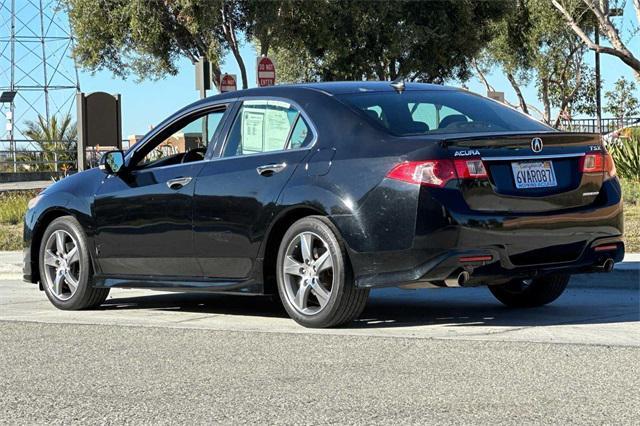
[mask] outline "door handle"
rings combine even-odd
[[[286,168],[287,164],[283,162],[283,163],[265,165],[257,167],[256,169],[258,173],[259,174],[263,176],[270,176],[276,173],[280,172]]]
[[[173,190],[177,190],[180,189],[192,181],[192,177],[181,177],[179,178],[171,179],[166,182],[166,184],[169,188]]]

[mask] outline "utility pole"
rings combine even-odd
[[[602,134],[602,120],[601,97],[601,84],[600,61],[600,54],[598,50],[595,50],[595,69],[596,91],[596,129],[599,134]],[[596,24],[594,38],[595,45],[599,45],[600,41],[599,26],[600,25]]]
[[[600,52],[595,49],[595,68],[596,90],[596,121],[597,119],[596,127],[598,133],[602,134],[602,117],[601,94],[601,87],[602,83],[601,79]],[[618,17],[623,16],[623,8],[612,8],[610,10],[608,0],[601,0],[601,8],[607,17]],[[600,42],[600,27],[598,22],[596,22],[594,37],[594,43],[599,46]]]
[[[11,69],[11,74],[10,91],[15,92],[15,34],[15,0],[12,0],[11,5],[11,20],[10,47]],[[17,155],[16,150],[17,146],[14,133],[15,123],[15,104],[13,99],[10,104],[11,124],[10,122],[9,135],[10,149],[12,153],[13,171],[17,173]]]

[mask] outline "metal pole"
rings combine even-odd
[[[77,169],[79,172],[86,169],[86,148],[85,150],[86,140],[85,136],[86,128],[86,119],[85,96],[83,92],[76,92],[76,102],[77,114],[76,118],[77,132]]]
[[[40,0],[39,7],[40,20],[41,32],[40,36],[42,55],[43,72],[44,82],[45,116],[47,124],[49,124],[50,115],[49,106],[48,80],[47,69],[47,60],[45,44],[44,12],[42,2],[42,0]],[[56,169],[57,172],[57,166]]]
[[[595,52],[595,69],[596,91],[596,126],[598,134],[602,134],[602,121],[601,98],[601,85],[600,62],[600,54],[597,49]],[[599,45],[600,42],[599,27],[596,23],[594,38],[595,45]]]
[[[10,38],[11,60],[11,83],[10,81],[11,91],[15,91],[15,11],[15,0],[11,0],[11,34]],[[14,137],[15,111],[15,105],[13,99],[10,104],[11,118],[11,125],[9,131],[10,150],[12,151],[13,166],[14,172],[17,172],[17,168],[16,143]]]

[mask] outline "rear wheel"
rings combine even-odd
[[[322,328],[336,326],[347,323],[358,317],[365,307],[370,290],[355,288],[350,267],[344,246],[330,222],[321,217],[311,216],[295,222],[285,234],[280,245],[277,261],[277,277],[279,294],[284,306],[291,318],[300,324],[307,327]]]
[[[105,301],[110,289],[92,288],[92,270],[84,232],[76,219],[70,216],[66,216],[55,219],[45,230],[39,252],[39,267],[42,286],[47,296],[53,305],[60,309],[69,310],[76,310],[88,308],[100,305]]]
[[[532,307],[541,306],[552,302],[562,295],[570,279],[570,275],[554,275],[537,278],[524,280],[520,279],[514,280],[502,285],[489,286],[490,291],[499,301],[508,306],[513,307]]]

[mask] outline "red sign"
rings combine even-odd
[[[223,93],[227,92],[236,91],[237,89],[237,84],[236,75],[230,74],[224,74],[221,78],[220,88],[220,92]]]
[[[267,57],[259,57],[257,63],[257,82],[259,87],[262,87],[275,85],[276,77],[275,66],[272,60]]]

